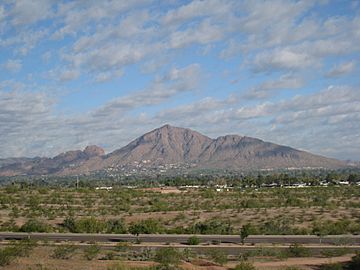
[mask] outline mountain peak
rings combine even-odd
[[[347,166],[344,162],[315,155],[285,146],[275,144],[250,137],[235,135],[227,135],[212,139],[193,130],[186,128],[176,127],[166,124],[143,135],[134,140],[127,145],[107,155],[102,148],[95,145],[88,146],[82,151],[70,151],[59,155],[53,158],[31,159],[22,162],[18,161],[10,162],[2,161],[5,165],[0,168],[0,175],[11,175],[28,174],[32,175],[47,174],[76,174],[87,173],[122,166],[131,168],[135,164],[145,164],[153,166],[163,165],[185,164],[197,169],[221,169],[250,170],[288,168],[341,168]]]
[[[105,155],[105,151],[100,147],[95,145],[90,145],[85,148],[83,152],[89,157],[97,156],[101,156]]]
[[[189,130],[189,129],[178,127],[173,126],[169,124],[166,124],[149,132],[150,133],[155,131],[156,133],[156,131],[167,132],[175,130],[181,131],[179,130]]]

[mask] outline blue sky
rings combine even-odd
[[[191,128],[211,137],[227,134],[237,134],[255,137],[336,158],[360,160],[360,91],[359,87],[360,1],[293,1],[287,0],[261,1],[253,0],[153,1],[149,0],[105,1],[1,0],[0,8],[0,157],[21,156],[52,156],[64,151],[83,148],[87,145],[94,144],[104,147],[107,152],[117,149],[143,133],[165,124]]]

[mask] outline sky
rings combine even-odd
[[[360,46],[360,1],[340,0],[277,0],[271,1],[211,0],[195,1],[155,0],[104,1],[36,0],[0,0],[0,158],[11,157],[54,156],[64,151],[81,149],[88,145],[98,145],[110,152],[123,146],[144,133],[166,124],[193,129],[213,138],[227,134],[236,134],[253,137],[340,159],[360,160],[360,78],[359,74]]]

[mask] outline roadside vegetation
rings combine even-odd
[[[291,258],[309,258],[315,256],[322,258],[331,258],[344,256],[354,251],[347,248],[346,237],[343,237],[334,250],[326,250],[314,254],[310,248],[295,244],[286,248],[268,247],[257,247],[251,250],[245,250],[235,256],[226,254],[218,247],[219,243],[202,243],[196,234],[237,234],[247,248],[247,238],[252,235],[318,235],[320,245],[326,235],[351,234],[360,234],[360,190],[358,174],[329,174],[316,178],[307,175],[297,176],[280,174],[273,176],[260,175],[245,176],[240,179],[234,178],[219,178],[208,180],[206,187],[201,179],[171,179],[161,182],[153,180],[143,186],[140,181],[121,186],[108,183],[103,184],[108,188],[100,189],[96,182],[80,183],[77,188],[73,185],[49,186],[45,184],[14,183],[0,187],[0,231],[13,232],[38,232],[131,234],[137,236],[141,234],[189,234],[187,241],[182,248],[173,248],[170,242],[158,249],[141,245],[140,238],[134,243],[120,242],[105,250],[99,243],[37,243],[30,241],[0,242],[0,267],[29,264],[20,270],[42,270],[63,269],[43,263],[32,264],[33,258],[40,258],[46,262],[60,262],[68,267],[80,262],[82,265],[99,264],[110,270],[135,269],[180,269],[185,264],[203,267],[214,266],[220,269],[254,270],[257,262],[264,260],[282,261]],[[360,254],[356,254],[350,262],[335,262],[331,264],[318,265],[316,269],[335,269],[348,270],[359,269]],[[195,248],[202,248],[209,245],[213,247],[205,252],[195,252]],[[302,269],[290,266],[288,270]],[[140,267],[137,262],[145,262]],[[127,263],[134,262],[130,268]],[[342,181],[349,184],[338,184]]]
[[[212,269],[222,269],[247,270],[266,269],[258,262],[277,262],[281,261],[285,262],[289,257],[302,258],[302,261],[306,261],[309,256],[310,260],[316,257],[320,258],[324,255],[314,255],[311,250],[299,245],[293,245],[286,249],[280,249],[275,247],[267,249],[257,249],[252,252],[242,253],[238,256],[229,256],[220,249],[213,249],[207,252],[197,253],[188,248],[183,248],[165,247],[154,249],[150,247],[136,250],[130,249],[130,246],[114,247],[110,249],[101,249],[97,243],[88,243],[84,246],[77,246],[66,244],[54,244],[37,243],[29,241],[17,241],[0,248],[0,267],[14,266],[10,269],[28,270],[32,269],[35,270],[56,269],[60,270],[79,267],[96,267],[96,269],[121,270],[134,269],[191,269],[199,269],[206,269],[203,267],[208,267]],[[334,259],[329,260],[329,263],[315,265],[310,269],[327,270],[332,270],[336,269],[345,270],[355,270],[359,269],[360,263],[360,253],[357,253],[344,262],[338,262]],[[294,266],[277,268],[280,269],[295,270],[304,268]]]
[[[312,234],[320,236],[343,234],[360,234],[360,186],[353,185],[345,186],[310,187],[298,188],[235,188],[218,191],[214,188],[179,188],[175,187],[135,188],[115,187],[111,190],[97,190],[91,187],[76,188],[56,188],[20,185],[0,186],[0,231],[27,232],[61,232],[84,233],[130,233],[135,235],[155,233],[190,234],[241,234],[243,239],[252,234],[289,234],[302,235]]]

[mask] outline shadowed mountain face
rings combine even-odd
[[[109,155],[109,159],[123,163],[131,163],[134,161],[148,160],[152,163],[160,164],[169,163],[175,163],[192,162],[197,160],[199,156],[212,141],[211,139],[197,132],[188,129],[178,128],[167,125],[145,134],[121,149],[115,151]]]
[[[19,162],[17,161],[8,163],[4,166],[0,166],[0,176],[26,175],[40,175],[55,174],[67,168],[72,167],[77,167],[86,162],[97,157],[104,155],[104,150],[97,146],[87,146],[84,151],[77,150],[75,151],[69,151],[58,155],[53,158],[41,158],[23,159]]]
[[[59,174],[63,175],[84,174],[102,170],[112,167],[129,166],[140,162],[149,166],[155,166],[169,164],[191,164],[194,168],[227,169],[239,170],[258,169],[301,168],[312,168],[316,167],[331,168],[338,168],[347,166],[344,162],[315,155],[288,147],[266,142],[255,138],[232,135],[222,136],[216,139],[212,139],[193,130],[166,125],[141,136],[125,146],[105,156],[103,149],[96,146],[89,146],[83,151],[70,151],[59,155],[53,158],[41,158],[13,160],[3,160],[0,166],[0,175],[12,175],[27,174],[31,175],[48,174]]]

